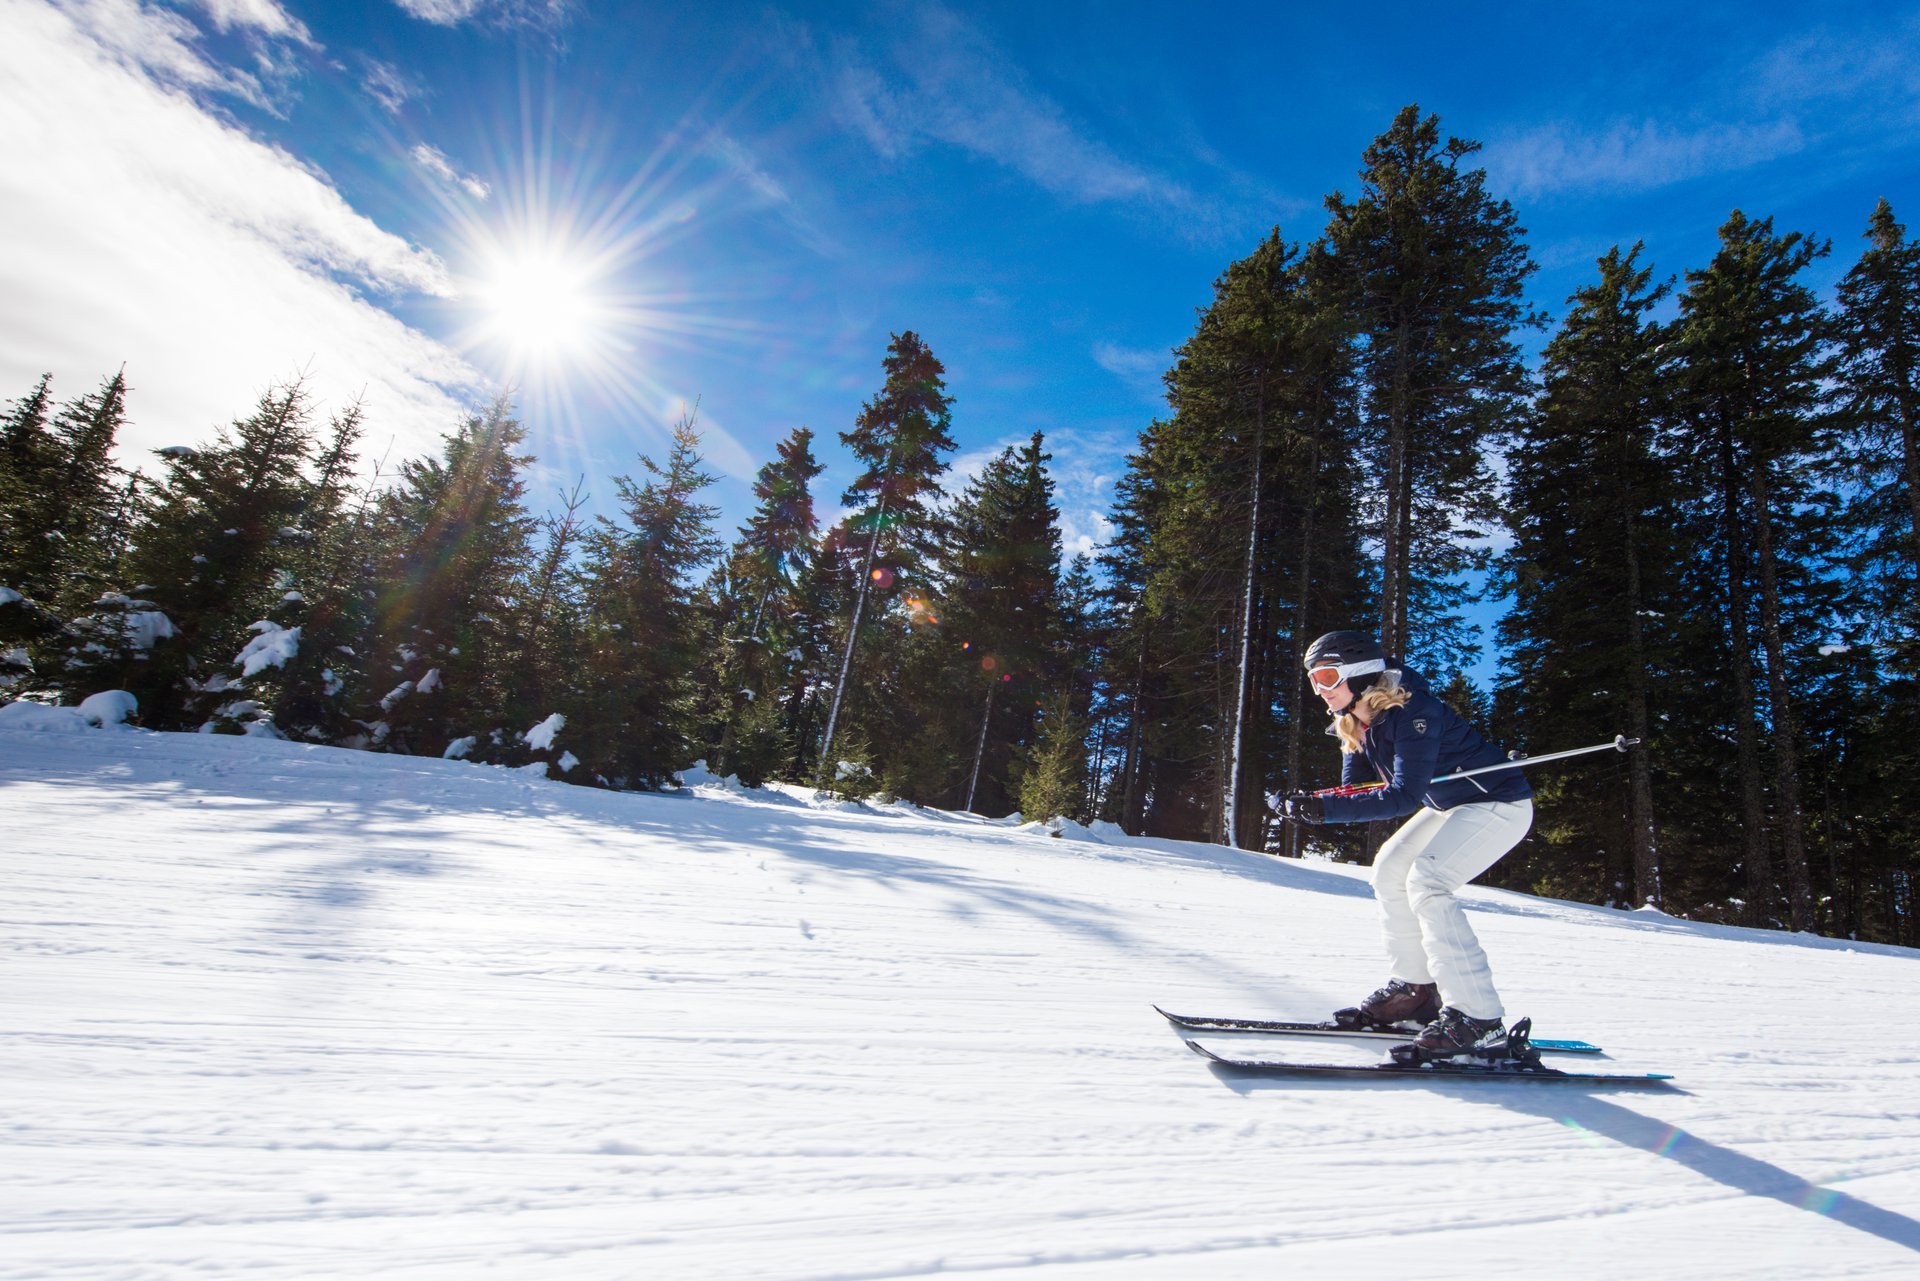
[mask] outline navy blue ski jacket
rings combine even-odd
[[[1415,672],[1398,666],[1400,686],[1412,693],[1409,701],[1382,714],[1367,728],[1362,752],[1343,756],[1342,784],[1386,781],[1387,787],[1357,796],[1324,798],[1324,823],[1344,823],[1399,818],[1426,806],[1440,811],[1476,801],[1517,801],[1533,796],[1521,769],[1516,768],[1437,785],[1431,780],[1451,773],[1505,762],[1506,756],[1434,694],[1423,677]]]

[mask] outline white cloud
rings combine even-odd
[[[389,233],[354,211],[322,177],[201,108],[182,88],[226,89],[231,74],[195,51],[177,16],[105,0],[58,9],[26,0],[0,0],[0,245],[0,397],[19,395],[42,370],[53,370],[63,396],[81,391],[126,362],[133,423],[122,443],[139,462],[146,448],[198,440],[247,409],[265,386],[305,369],[317,398],[337,408],[365,389],[372,440],[392,435],[402,455],[420,452],[456,421],[481,379],[458,355],[368,302],[368,295],[451,294],[447,271],[437,257]]]
[[[267,95],[257,79],[242,70],[214,66],[197,47],[200,32],[191,22],[176,13],[147,6],[138,0],[53,0],[75,28],[89,36],[100,53],[130,68],[139,68],[167,84],[196,90],[230,93],[263,107],[269,105]],[[19,64],[26,47],[9,41],[7,65]],[[20,16],[9,21],[26,21],[24,4],[14,0],[7,8]]]
[[[198,7],[207,13],[218,30],[225,32],[238,28],[250,29],[269,37],[290,40],[307,46],[313,43],[307,28],[272,0],[194,0]]]
[[[490,194],[490,189],[484,181],[473,175],[459,173],[444,154],[432,146],[422,143],[416,145],[411,153],[414,160],[436,178],[446,185],[460,188],[477,200],[486,200]]]
[[[1046,433],[1042,449],[1052,456],[1045,469],[1053,482],[1064,561],[1081,554],[1094,555],[1111,541],[1114,529],[1110,514],[1114,485],[1124,469],[1126,457],[1135,444],[1133,438],[1110,432],[1091,432],[1062,428]],[[1023,449],[1030,438],[1022,433],[955,457],[941,489],[949,501],[960,495],[968,483],[1007,448]]]

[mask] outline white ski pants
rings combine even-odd
[[[1487,959],[1454,892],[1491,867],[1526,835],[1532,822],[1533,803],[1529,800],[1469,803],[1444,811],[1423,807],[1383,844],[1374,861],[1371,880],[1379,908],[1393,977],[1412,983],[1437,983],[1442,1002],[1478,1019],[1501,1018],[1505,1012],[1492,980]]]

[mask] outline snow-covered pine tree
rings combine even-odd
[[[176,636],[156,650],[136,690],[147,725],[182,730],[249,717],[248,699],[231,696],[230,664],[252,637],[251,624],[267,615],[287,588],[287,566],[302,543],[295,528],[311,485],[304,472],[314,437],[309,396],[296,381],[264,393],[252,414],[219,431],[213,444],[202,447],[171,447],[160,451],[166,475],[135,533],[128,573],[141,586],[130,595],[149,600],[170,619]]]
[[[354,716],[364,692],[364,654],[371,640],[372,488],[354,491],[357,445],[364,431],[363,408],[357,402],[332,419],[297,514],[282,536],[286,551],[279,573],[280,596],[250,627],[253,636],[232,660],[247,703],[257,704],[264,716],[251,722],[279,735],[307,742],[358,743],[363,732]]]
[[[505,746],[493,759],[515,766],[543,758],[558,767],[560,777],[574,778],[579,755],[571,751],[580,729],[578,720],[587,655],[587,579],[580,560],[590,526],[584,514],[588,498],[583,476],[570,491],[559,495],[559,507],[539,520],[539,547],[525,577],[514,590],[504,693],[507,733]],[[535,748],[544,735],[530,733],[527,727],[543,725],[557,712],[566,720],[566,747]]]
[[[514,675],[504,665],[514,650],[512,609],[515,589],[530,560],[534,519],[525,511],[523,472],[531,457],[517,452],[526,432],[504,398],[444,437],[442,457],[403,463],[397,485],[380,498],[376,543],[381,550],[376,586],[376,640],[368,673],[363,719],[373,745],[407,753],[492,758],[522,726],[508,722],[505,687]]]

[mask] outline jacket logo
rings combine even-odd
[[[1414,719],[1411,724],[1415,733],[1419,735],[1423,735],[1427,732],[1428,724],[1425,719]]]

